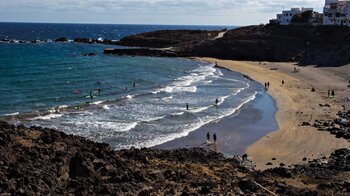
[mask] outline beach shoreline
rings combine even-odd
[[[258,169],[265,169],[277,166],[282,163],[286,165],[299,164],[306,163],[305,160],[327,156],[335,149],[342,148],[349,148],[349,143],[346,139],[337,138],[327,132],[322,132],[311,126],[300,126],[304,122],[312,122],[317,119],[331,119],[335,117],[337,112],[343,109],[344,103],[347,109],[349,104],[342,101],[346,95],[346,74],[342,77],[332,77],[337,73],[349,68],[348,66],[341,68],[334,68],[331,72],[329,69],[323,70],[311,67],[302,67],[301,73],[293,73],[294,63],[246,62],[240,61],[222,60],[210,58],[197,58],[200,60],[214,63],[218,62],[218,66],[227,68],[231,70],[239,72],[250,77],[254,80],[263,84],[268,81],[271,85],[268,92],[276,101],[277,107],[276,120],[279,126],[278,130],[271,132],[247,148],[246,152],[251,160],[256,163]],[[336,89],[338,96],[334,99],[327,99],[323,97],[328,89]],[[326,103],[331,105],[331,107],[320,107],[320,105]],[[283,87],[281,83],[282,79],[286,82]],[[316,89],[316,92],[311,92],[312,87]],[[273,165],[265,165],[271,161]]]

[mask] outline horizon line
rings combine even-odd
[[[84,22],[40,22],[34,21],[36,22],[20,21],[0,21],[0,23],[18,23],[37,24],[80,24],[99,25],[140,25],[159,26],[213,26],[232,27],[236,27],[247,26],[251,26],[249,25],[226,25],[220,24],[222,25],[206,24],[149,24],[143,23],[145,24],[139,23],[102,23]]]

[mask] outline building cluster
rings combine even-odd
[[[281,14],[277,14],[276,19],[270,20],[270,24],[290,25],[291,24],[316,25],[333,25],[350,26],[350,0],[325,0],[325,4],[323,9],[323,13],[319,13],[313,10],[313,8],[293,8],[289,10],[284,10]],[[304,18],[305,19],[299,19]]]

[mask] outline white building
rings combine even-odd
[[[323,25],[340,25],[349,26],[350,28],[350,1],[348,0],[325,0],[325,5],[323,10],[324,14],[323,19]]]
[[[277,23],[279,23],[281,25],[287,25],[291,24],[291,21],[294,15],[302,13],[308,11],[313,11],[313,8],[292,8],[291,10],[287,10],[282,12],[282,14],[277,14]]]

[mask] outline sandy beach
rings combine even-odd
[[[343,148],[349,148],[350,144],[347,140],[335,137],[328,132],[322,132],[311,126],[300,126],[304,122],[308,122],[312,124],[316,119],[323,120],[335,118],[338,111],[343,110],[344,106],[348,109],[350,104],[347,99],[350,95],[348,85],[350,74],[350,65],[333,68],[297,67],[301,70],[295,74],[293,70],[296,65],[292,63],[249,62],[222,60],[210,58],[199,58],[202,60],[212,62],[217,62],[219,66],[240,72],[263,84],[268,81],[270,85],[268,92],[276,101],[278,110],[276,114],[276,119],[280,129],[270,133],[247,148],[246,152],[251,160],[256,163],[258,169],[264,169],[277,166],[281,163],[288,165],[306,163],[302,158],[312,159],[330,155],[330,153],[336,149]],[[332,99],[327,98],[328,90],[335,90],[336,97]],[[328,104],[332,107],[320,107],[319,104]],[[267,167],[268,161],[274,164]],[[285,83],[282,87],[281,81],[284,79]],[[310,90],[315,87],[316,93]]]

